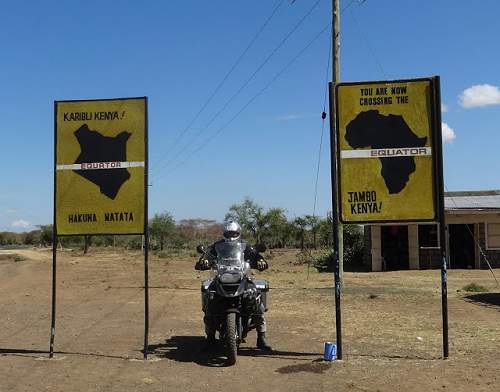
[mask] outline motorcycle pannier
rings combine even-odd
[[[259,279],[254,279],[253,282],[258,290],[261,292],[262,301],[265,309],[266,311],[268,310],[267,303],[267,296],[269,289],[269,283],[267,280]]]

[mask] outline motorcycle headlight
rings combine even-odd
[[[219,280],[223,283],[235,283],[240,281],[241,279],[241,274],[239,273],[235,273],[227,272],[220,275],[219,276]]]

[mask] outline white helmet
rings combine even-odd
[[[239,239],[240,238],[241,228],[239,224],[237,222],[233,221],[229,221],[224,224],[224,231],[223,235],[226,240],[231,241],[235,241]]]

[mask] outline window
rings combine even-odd
[[[425,225],[418,225],[418,233],[419,247],[424,248],[439,248],[439,244],[438,225],[434,224],[429,224]]]
[[[500,249],[500,223],[487,223],[487,230],[486,228],[487,236],[487,248],[490,249]]]

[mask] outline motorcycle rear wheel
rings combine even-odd
[[[226,316],[226,352],[228,360],[228,365],[232,365],[236,363],[238,346],[237,341],[236,313],[228,313]]]

